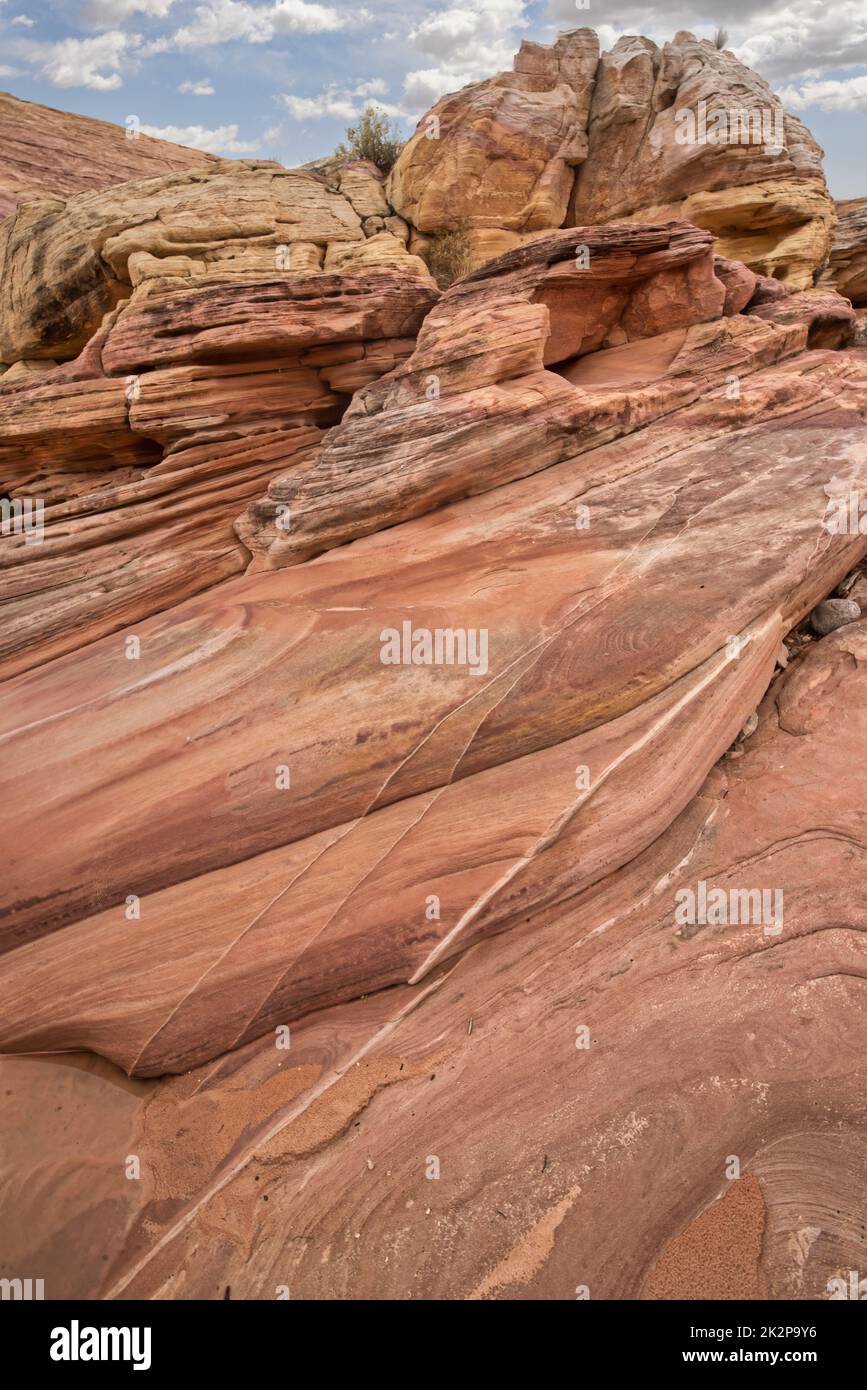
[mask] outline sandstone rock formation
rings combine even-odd
[[[594,31],[586,29],[560,37],[552,47],[524,41],[514,63],[514,71],[477,83],[437,103],[405,147],[388,181],[388,197],[398,212],[422,233],[454,228],[466,222],[476,237],[480,260],[517,245],[521,233],[560,227],[565,219],[576,168],[587,156],[587,126],[600,48]]]
[[[443,100],[439,142],[419,131],[390,180],[364,161],[335,159],[294,171],[246,160],[26,205],[0,225],[0,750],[0,1080],[9,1103],[0,1118],[0,1278],[38,1266],[49,1298],[823,1298],[838,1273],[864,1265],[863,867],[867,846],[867,619],[867,359],[837,265],[813,285],[831,219],[815,149],[796,122],[785,125],[785,151],[667,149],[676,112],[737,94],[757,110],[767,91],[730,56],[682,35],[664,49],[630,38],[600,59],[589,31],[523,47],[514,71]],[[481,265],[440,294],[423,260],[444,216],[469,227]]]
[[[541,230],[631,218],[645,223],[682,217],[715,233],[719,252],[799,288],[806,288],[829,254],[836,211],[825,186],[820,149],[801,122],[784,111],[764,80],[711,43],[684,32],[661,48],[645,38],[623,37],[600,58],[594,31],[584,28],[561,36],[551,48],[525,42],[515,60],[514,69],[441,99],[421,121],[390,176],[388,187],[392,205],[424,235],[465,225],[476,264]]]
[[[256,1042],[209,1067],[160,1082],[118,1085],[104,1064],[51,1065],[12,1057],[0,1062],[7,1104],[0,1119],[11,1174],[2,1191],[6,1268],[25,1267],[38,1248],[51,1272],[46,1296],[201,1298],[305,1298],[571,1299],[585,1285],[593,1298],[725,1297],[826,1298],[829,1279],[861,1264],[865,1103],[863,990],[865,913],[856,885],[863,875],[867,817],[859,766],[867,747],[867,624],[860,622],[815,645],[770,687],[755,735],[719,765],[667,831],[627,867],[557,910],[539,912],[416,987],[407,985],[314,1014],[293,1027],[290,1052]],[[677,925],[678,896],[702,883],[725,890],[778,889],[784,894],[783,931],[772,935],[760,921]],[[143,1181],[127,1182],[119,1155],[140,1155]],[[427,1181],[431,1154],[439,1160],[439,1181]],[[731,1180],[731,1155],[738,1155],[743,1177]],[[27,1113],[31,1142],[23,1143],[20,1119]]]
[[[72,649],[244,571],[249,559],[232,526],[242,509],[319,441],[322,427],[337,422],[353,391],[392,369],[411,352],[419,326],[438,294],[423,264],[394,236],[390,253],[372,267],[354,253],[368,244],[353,204],[312,175],[241,165],[215,175],[178,175],[75,198],[46,212],[44,203],[27,207],[0,227],[0,264],[5,270],[0,298],[0,354],[47,367],[0,377],[0,471],[11,499],[36,496],[45,503],[43,543],[34,546],[25,534],[0,536],[0,591],[9,619],[0,636],[0,669],[8,674]],[[338,245],[349,250],[340,274],[320,268]],[[293,270],[298,250],[312,255],[316,269]],[[36,272],[49,263],[62,269],[47,278]]]
[[[851,335],[854,314],[848,302],[827,291],[791,296],[752,308],[750,273],[740,266],[738,286],[712,253],[712,237],[686,224],[646,226],[618,225],[557,232],[509,253],[461,281],[426,318],[414,353],[399,369],[357,396],[341,425],[303,465],[272,481],[265,500],[253,504],[238,530],[260,569],[295,563],[340,543],[422,513],[453,498],[483,492],[632,431],[704,395],[708,387],[772,362],[806,345],[837,347]],[[725,314],[747,298],[750,318]],[[294,521],[288,533],[278,523],[288,506]],[[772,333],[753,322],[762,317],[780,326]]]
[[[746,312],[764,320],[779,325],[803,324],[808,328],[807,343],[810,347],[843,348],[852,341],[856,322],[856,315],[849,301],[835,292],[818,288],[794,293],[787,297],[758,304],[750,303]]]
[[[340,251],[340,268],[394,267],[429,281],[425,266],[388,232],[387,253],[365,256],[367,241],[360,216],[351,201],[311,172],[240,160],[213,173],[184,173],[128,183],[101,193],[79,195],[64,203],[32,203],[0,228],[0,361],[10,364],[22,359],[70,359],[86,346],[107,311],[139,287],[141,299],[205,277],[232,280],[242,276],[327,269]]]
[[[802,289],[810,285],[813,271],[827,259],[835,217],[822,170],[822,152],[800,120],[785,112],[762,78],[708,41],[683,33],[660,49],[645,38],[620,38],[611,53],[602,55],[590,117],[589,153],[576,178],[568,219],[573,223],[631,217],[644,221],[670,216],[682,217],[715,233],[719,252]]]
[[[833,284],[840,294],[850,299],[854,306],[867,307],[867,197],[837,203],[838,219],[827,270],[822,277],[823,282]]]
[[[831,475],[859,478],[867,462],[864,422],[867,363],[859,355],[806,351],[810,322],[720,316],[731,288],[716,277],[710,236],[688,226],[626,227],[556,234],[510,253],[451,290],[425,320],[413,357],[357,397],[344,425],[277,487],[291,518],[271,565],[366,534],[367,539],[317,565],[243,578],[9,682],[0,694],[7,768],[29,785],[29,810],[13,815],[22,867],[10,866],[3,885],[3,1044],[8,1050],[92,1047],[140,1075],[183,1070],[321,1006],[404,980],[421,981],[439,962],[627,863],[661,832],[734,737],[767,685],[783,635],[848,573],[867,547],[860,532],[833,534],[824,527]],[[121,379],[151,355],[156,380],[130,408],[133,429],[170,445],[206,416],[230,356],[304,344],[315,310],[292,339],[292,282],[281,296],[260,285],[247,311],[249,339],[234,326],[238,287],[182,295],[167,323],[162,300],[134,300],[108,333],[101,360]],[[383,663],[383,632],[405,625],[485,635],[485,650],[423,673]],[[590,276],[575,266],[574,241],[590,236]],[[422,388],[432,371],[445,389],[429,401]],[[370,721],[373,708],[389,712],[384,734]],[[70,983],[70,951],[79,964],[81,987]],[[631,800],[636,783],[644,789],[640,819]],[[130,931],[129,895],[143,914]],[[110,752],[98,710],[111,718]],[[130,972],[143,984],[130,999]]]
[[[210,154],[144,135],[132,121],[126,129],[107,122],[64,112],[0,92],[0,219],[13,212],[18,205],[39,200],[62,199],[79,192],[105,189],[134,178],[165,174],[177,170],[217,168],[222,161]]]

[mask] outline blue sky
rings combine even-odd
[[[702,38],[725,23],[731,49],[765,76],[824,146],[830,189],[839,198],[867,195],[864,149],[867,132],[867,0],[793,0],[767,5],[748,0],[659,0],[651,7],[636,0],[592,0],[578,8],[575,0],[368,0],[368,4],[342,0],[171,0],[0,0],[0,87],[25,98],[120,123],[136,115],[146,131],[225,155],[263,155],[291,165],[330,152],[367,101],[382,105],[405,132],[439,95],[507,67],[522,37],[550,43],[559,31],[590,24],[608,48],[620,33],[643,33],[661,43],[686,27]]]

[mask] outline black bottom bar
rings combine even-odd
[[[675,1369],[702,1373],[709,1365],[730,1370],[760,1365],[770,1372],[800,1365],[825,1374],[859,1363],[864,1333],[863,1315],[838,1306],[836,1302],[580,1302],[568,1305],[525,1304],[524,1327],[515,1322],[515,1302],[505,1301],[509,1320],[496,1340],[497,1304],[465,1323],[468,1312],[450,1304],[246,1302],[4,1302],[0,1307],[8,1364],[49,1374],[55,1379],[111,1373],[150,1375],[213,1372],[224,1380],[238,1373],[247,1382],[280,1366],[287,1375],[311,1378],[310,1360],[318,1360],[323,1374],[331,1381],[341,1363],[357,1375],[394,1375],[407,1373],[405,1338],[413,1338],[412,1378],[435,1373],[440,1358],[444,1376],[466,1368],[468,1344],[489,1375],[502,1356],[514,1376],[516,1348],[538,1363],[534,1379],[558,1356],[578,1374],[599,1363],[608,1371],[668,1372]],[[462,1320],[453,1329],[473,1341],[453,1342],[442,1318],[454,1315]],[[544,1334],[545,1343],[524,1340],[535,1332]],[[559,1349],[553,1339],[559,1333],[565,1340]]]

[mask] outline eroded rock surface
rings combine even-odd
[[[867,466],[864,420],[867,361],[860,353],[805,351],[809,323],[774,324],[748,314],[719,319],[728,289],[716,276],[709,235],[684,226],[601,232],[595,261],[615,282],[576,281],[572,261],[557,259],[574,233],[516,250],[451,292],[426,319],[415,357],[372,392],[396,393],[399,417],[420,430],[418,446],[393,448],[388,409],[352,409],[367,428],[365,484],[383,530],[314,563],[245,577],[7,683],[0,695],[7,769],[27,781],[30,809],[13,824],[21,855],[4,876],[4,1045],[9,1048],[93,1047],[141,1075],[183,1069],[324,1005],[429,973],[443,961],[625,865],[666,827],[743,725],[770,680],[782,637],[850,572],[867,548],[867,536],[826,527],[830,491]],[[191,300],[167,342],[177,389],[159,394],[149,433],[174,438],[173,415],[199,358],[223,353],[219,297]],[[121,372],[138,363],[139,342],[159,341],[148,300],[127,310],[129,330],[102,352]],[[510,421],[514,450],[494,444],[485,472],[459,450],[490,419]],[[353,467],[334,474],[326,504],[352,516]],[[413,652],[414,631],[451,633],[451,658]],[[287,328],[278,303],[249,318],[266,338]],[[512,356],[485,331],[468,353],[467,321],[514,334]],[[433,367],[456,394],[420,401],[422,380]],[[414,451],[419,462],[406,521],[406,466]],[[549,342],[567,359],[561,375],[543,366]],[[506,368],[501,397],[478,388]],[[389,631],[410,647],[384,658]],[[628,342],[601,346],[616,326]],[[153,410],[147,389],[131,413]],[[129,894],[142,912],[130,931]],[[70,983],[72,951],[81,987]],[[131,999],[129,973],[143,983]]]
[[[71,358],[81,351],[100,325],[103,315],[121,300],[164,292],[167,283],[207,277],[228,280],[283,271],[291,273],[330,269],[329,260],[341,251],[340,269],[350,271],[359,260],[367,269],[371,264],[361,217],[350,200],[313,172],[248,161],[222,164],[217,172],[185,173],[127,183],[103,192],[78,195],[64,203],[37,203],[24,208],[0,227],[0,361],[11,364],[20,359]],[[400,269],[428,281],[426,268],[395,235],[385,234],[389,243],[372,258],[381,268]]]
[[[644,38],[623,37],[601,59],[590,117],[588,157],[576,177],[569,218],[573,224],[631,217],[644,221],[670,216],[682,217],[714,232],[720,253],[801,288],[810,286],[812,273],[827,257],[836,216],[821,169],[822,152],[800,120],[785,112],[762,78],[708,41],[683,33],[660,48]]]
[[[822,278],[824,282],[830,282],[843,296],[848,297],[855,306],[863,308],[867,305],[867,197],[837,203],[838,220],[828,266]]]
[[[629,38],[597,62],[594,36],[580,30],[549,48],[525,44],[512,72],[443,100],[439,143],[419,132],[390,181],[366,162],[333,158],[297,171],[246,161],[26,206],[0,226],[0,464],[4,477],[0,572],[0,829],[7,852],[0,894],[1,1276],[39,1268],[49,1297],[818,1298],[864,1260],[864,911],[866,688],[867,364],[854,309],[819,269],[831,218],[814,144],[786,118],[780,149],[669,148],[672,120],[721,99],[759,110],[771,94],[730,56],[683,35],[664,48]],[[476,260],[504,250],[440,296],[423,262],[444,216],[469,227]],[[568,225],[583,185],[589,214]],[[829,605],[836,630],[814,640]]]
[[[646,38],[625,36],[599,58],[595,32],[584,28],[561,36],[552,47],[523,44],[513,69],[440,100],[422,120],[398,161],[388,183],[390,202],[422,235],[463,227],[476,265],[542,230],[632,218],[645,223],[681,217],[715,233],[719,253],[803,289],[828,259],[836,217],[822,171],[822,152],[802,122],[784,111],[764,80],[727,53],[685,31],[661,48]]]
[[[606,227],[565,230],[539,238],[486,265],[454,286],[425,320],[414,352],[400,368],[357,396],[342,423],[305,465],[271,482],[266,499],[253,504],[237,529],[256,557],[254,568],[278,568],[471,493],[480,493],[631,432],[702,397],[711,386],[731,383],[810,344],[838,346],[851,335],[854,314],[848,302],[826,290],[777,299],[742,316],[728,312],[748,295],[750,273],[742,266],[739,280],[712,253],[712,236],[684,223],[640,227],[622,223]],[[294,521],[288,533],[277,524],[288,506]]]
[[[39,200],[62,199],[79,192],[104,189],[131,179],[195,168],[217,168],[222,161],[208,153],[144,135],[136,127],[134,117],[126,129],[108,122],[61,111],[0,92],[0,219],[20,205]]]
[[[179,175],[79,197],[46,213],[44,203],[26,208],[0,226],[0,256],[7,268],[3,316],[6,355],[27,354],[25,369],[0,376],[0,471],[8,497],[44,507],[42,542],[22,532],[0,536],[0,592],[9,618],[0,637],[0,670],[16,672],[162,609],[246,569],[250,556],[233,529],[239,512],[320,442],[322,429],[338,421],[353,392],[396,367],[412,350],[417,331],[438,293],[422,262],[407,254],[401,241],[372,268],[349,254],[340,272],[323,269],[333,248],[369,246],[353,204],[314,175],[243,166],[215,175]],[[314,265],[292,269],[297,248],[315,251]],[[38,272],[57,256],[65,269],[55,275]],[[84,338],[80,353],[57,365]]]
[[[830,1280],[863,1263],[865,913],[859,892],[867,846],[867,810],[859,768],[867,748],[867,624],[858,623],[816,644],[773,684],[741,756],[725,758],[665,833],[631,864],[552,912],[548,908],[425,980],[311,1015],[293,1028],[289,1053],[267,1038],[187,1076],[121,1086],[97,1065],[9,1058],[0,1065],[11,1154],[25,1115],[34,1138],[2,1186],[7,1260],[23,1268],[39,1248],[51,1274],[46,1296],[221,1298],[273,1299],[288,1287],[293,1298],[570,1299],[582,1285],[593,1298],[828,1297]],[[703,883],[710,890],[783,893],[781,919],[679,923],[678,906]],[[130,1151],[141,1157],[142,1182],[127,1182],[122,1164]]]
[[[524,41],[514,61],[514,69],[439,100],[404,148],[388,182],[388,198],[400,214],[423,234],[467,225],[478,247],[479,260],[504,251],[524,233],[561,226],[566,216],[576,168],[587,156],[587,129],[599,52],[598,40],[593,30],[585,29],[561,37],[550,47]]]

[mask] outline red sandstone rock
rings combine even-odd
[[[430,235],[462,227],[473,265],[500,254],[541,230],[631,218],[646,223],[683,218],[715,233],[718,252],[799,289],[808,287],[830,253],[836,213],[825,184],[819,147],[799,120],[785,112],[765,81],[727,52],[684,31],[660,48],[645,37],[623,36],[597,61],[596,35],[590,29],[560,35],[552,48],[523,44],[512,73],[503,73],[442,99],[420,122],[389,177],[389,196],[397,211],[427,238],[418,248],[428,255]]]
[[[193,168],[214,169],[223,162],[209,153],[164,141],[103,121],[65,112],[0,93],[0,218],[12,213],[19,204],[54,198],[65,198],[77,192],[105,189],[128,180]]]
[[[289,1053],[265,1038],[203,1069],[150,1086],[117,1084],[105,1066],[19,1058],[0,1061],[7,1176],[0,1183],[7,1258],[26,1268],[41,1250],[50,1296],[209,1298],[273,1299],[281,1286],[295,1298],[574,1299],[579,1284],[594,1298],[747,1297],[822,1299],[840,1269],[860,1268],[864,1105],[862,978],[867,921],[858,891],[867,821],[858,769],[867,743],[864,623],[825,638],[773,684],[741,757],[726,757],[668,831],[631,864],[553,912],[547,909],[424,981],[319,1012],[293,1027]],[[677,895],[704,882],[724,889],[779,888],[784,894],[783,931],[769,936],[760,922],[677,926]],[[139,1154],[145,1182],[126,1181],[122,1157]],[[431,1155],[439,1162],[439,1180],[428,1181]],[[732,1155],[744,1176],[732,1182]]]
[[[831,283],[838,292],[851,300],[854,306],[862,307],[867,304],[867,198],[861,198],[837,203],[838,222],[835,232],[828,267],[822,278],[822,283]]]
[[[741,312],[754,298],[759,278],[746,266],[741,263],[717,256],[715,260],[715,275],[726,286],[726,297],[722,313],[727,316]]]
[[[48,1297],[822,1297],[839,1268],[858,1268],[863,1204],[863,935],[857,891],[867,815],[859,778],[866,736],[864,623],[852,623],[817,645],[793,627],[845,580],[867,551],[858,517],[846,529],[827,526],[829,498],[858,499],[867,479],[867,355],[840,350],[854,332],[849,302],[811,277],[826,218],[814,147],[799,124],[786,121],[787,154],[666,158],[653,175],[661,194],[697,181],[685,199],[639,221],[563,230],[514,245],[439,298],[376,171],[362,162],[330,161],[306,172],[238,165],[41,204],[0,228],[0,457],[14,503],[43,495],[45,535],[0,537],[0,821],[7,850],[0,904],[3,1257],[48,1275]],[[484,207],[484,180],[467,201],[488,248],[527,229],[552,215],[587,150],[576,111],[590,106],[589,38],[523,48],[514,72],[445,101],[453,124],[430,168],[504,141],[510,157],[488,194],[511,207],[515,137],[533,125],[522,231],[503,231]],[[686,36],[660,50],[626,39],[605,57],[593,100],[585,187],[608,179],[601,149],[627,202],[647,188],[670,106],[745,82],[732,58]],[[785,287],[712,250],[724,202],[756,266],[787,276]],[[773,913],[714,921],[680,911],[707,891]],[[93,1050],[112,1062],[21,1055]],[[125,1155],[143,1161],[141,1184],[124,1177]],[[689,204],[706,229],[667,219]]]
[[[0,670],[10,675],[162,610],[247,568],[249,556],[232,527],[241,510],[266,490],[272,477],[298,465],[320,442],[321,428],[339,420],[349,391],[393,369],[411,351],[411,339],[437,292],[405,274],[314,274],[188,288],[179,280],[114,312],[77,361],[38,375],[0,381],[0,462],[12,497],[37,497],[45,501],[44,540],[35,546],[22,533],[0,536],[0,594],[8,618],[0,633]]]
[[[753,295],[747,307],[751,308],[784,298],[793,293],[792,288],[771,276],[757,274],[755,287]]]
[[[824,527],[829,472],[863,474],[865,365],[861,356],[824,352],[753,374],[741,398],[707,394],[629,439],[602,446],[298,569],[245,578],[136,627],[141,656],[130,662],[123,633],[5,685],[4,773],[27,781],[30,809],[14,816],[20,855],[4,876],[4,1045],[8,1048],[92,1047],[145,1074],[187,1067],[314,1008],[408,978],[422,979],[440,962],[624,865],[663,829],[743,723],[770,679],[781,638],[867,551],[862,534],[832,534]],[[382,665],[382,633],[404,623],[489,633],[485,669]],[[131,925],[123,904],[134,893],[142,916]],[[81,989],[71,983],[70,951],[81,966]],[[576,528],[576,505],[588,507],[589,525]],[[730,639],[740,633],[747,645],[731,660]],[[431,894],[442,904],[437,918],[424,915]],[[579,768],[589,768],[589,788],[575,786]],[[133,972],[143,987],[131,997],[126,981]]]
[[[357,397],[342,423],[305,466],[273,480],[263,501],[254,503],[239,524],[239,534],[255,556],[254,569],[296,563],[335,545],[420,514],[452,498],[486,491],[631,431],[699,397],[713,384],[776,360],[804,345],[807,319],[794,314],[781,331],[756,331],[753,319],[722,318],[727,297],[741,302],[749,280],[736,291],[716,277],[711,236],[684,223],[653,227],[621,224],[551,233],[491,261],[451,289],[424,322],[415,352],[397,371]],[[597,350],[605,368],[597,381],[576,374],[575,366]],[[277,524],[289,506],[294,522],[288,532]],[[654,340],[674,349],[656,361]],[[687,329],[676,344],[669,335]],[[837,297],[844,316],[852,309]]]
[[[808,347],[837,348],[845,346],[852,341],[856,322],[856,314],[848,300],[844,299],[835,291],[828,288],[817,288],[796,293],[784,298],[750,307],[746,311],[751,315],[779,325],[805,324],[808,328]]]

